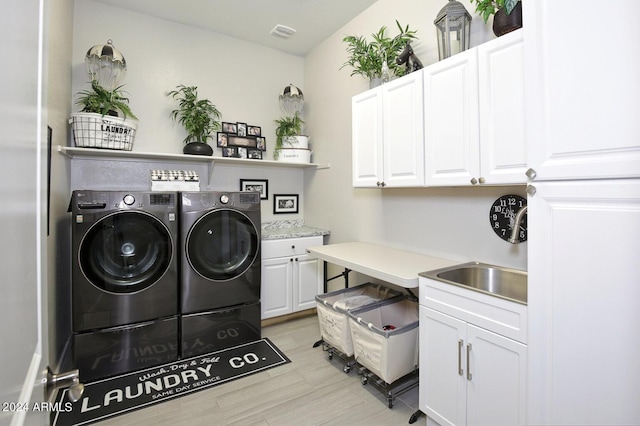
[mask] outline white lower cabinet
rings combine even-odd
[[[315,296],[322,292],[323,283],[322,278],[321,261],[306,254],[306,248],[323,245],[323,236],[313,237],[297,238],[262,241],[262,276],[261,297],[262,319],[270,318],[312,308],[316,305]]]
[[[525,402],[526,346],[520,343],[431,309],[420,305],[420,336],[421,348],[420,371],[420,408],[429,417],[440,425],[501,425],[509,426],[525,424]]]
[[[419,409],[428,417],[427,424],[449,425],[506,426],[524,425],[526,420],[526,387],[527,345],[496,332],[511,324],[519,337],[526,333],[526,306],[499,300],[496,306],[490,306],[492,296],[481,295],[477,300],[473,291],[456,289],[451,294],[446,291],[447,284],[435,283],[434,287],[428,289],[423,283],[429,280],[420,277],[420,367]],[[427,306],[433,301],[433,306],[445,307],[446,313]],[[472,323],[476,317],[484,327]],[[454,301],[462,302],[459,310]],[[495,329],[491,332],[491,324],[495,324]],[[455,317],[456,312],[460,312],[459,318]],[[476,305],[480,310],[474,311]]]

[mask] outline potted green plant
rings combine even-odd
[[[129,100],[119,86],[112,90],[105,89],[95,79],[91,84],[91,89],[79,91],[76,95],[76,104],[82,107],[81,112],[71,114],[71,121],[75,144],[80,147],[103,148],[125,150],[131,150],[137,127],[137,118],[129,106]]]
[[[183,141],[185,145],[183,151],[186,154],[205,155],[213,155],[213,149],[206,142],[212,138],[212,132],[219,130],[221,125],[220,121],[221,113],[213,103],[207,99],[198,99],[197,86],[192,86],[178,85],[176,89],[169,92],[167,95],[178,101],[179,107],[171,112],[171,117],[182,125],[187,132],[187,136]]]
[[[273,121],[277,124],[276,131],[276,145],[274,151],[274,160],[284,160],[282,161],[294,160],[302,157],[306,157],[303,162],[308,162],[310,158],[310,152],[308,149],[308,137],[302,134],[302,126],[304,122],[297,112],[292,116],[287,116]],[[286,155],[280,156],[286,149]]]
[[[387,30],[386,26],[381,27],[377,32],[372,34],[372,41],[368,41],[365,37],[351,35],[344,37],[343,42],[347,43],[348,60],[342,65],[340,69],[348,66],[353,69],[351,75],[361,75],[370,79],[372,87],[381,83],[381,79],[384,71],[389,73],[389,77],[394,76],[398,77],[404,75],[406,69],[402,66],[397,64],[395,59],[398,55],[405,47],[406,43],[412,40],[417,39],[415,30],[410,30],[408,24],[404,29],[396,19],[396,24],[400,33],[393,37],[387,36]]]
[[[96,80],[91,82],[92,90],[83,90],[77,93],[77,97],[76,104],[82,107],[82,112],[93,113],[104,115],[117,116],[121,113],[124,118],[131,117],[129,118],[137,119],[128,105],[129,99],[123,95],[121,90],[122,86],[117,87],[111,91],[101,86]]]
[[[470,0],[472,4],[476,2],[476,12],[487,22],[489,17],[494,15],[493,26],[493,32],[498,37],[514,30],[522,27],[522,10],[520,0]]]

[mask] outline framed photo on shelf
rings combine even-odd
[[[261,127],[252,125],[248,125],[247,130],[247,135],[250,136],[257,136],[255,137],[261,136]]]
[[[242,122],[237,122],[237,132],[236,132],[238,136],[245,137],[247,136],[247,124]]]
[[[298,213],[298,194],[274,194],[274,203],[273,214],[285,214]]]
[[[223,148],[222,149],[223,157],[236,158],[238,157],[238,154],[237,147],[225,147]]]
[[[237,127],[236,123],[222,122],[222,132],[227,133],[236,134],[237,132]]]
[[[257,159],[262,160],[263,156],[263,151],[258,149],[248,149],[247,152],[247,158],[252,159]]]
[[[228,135],[228,145],[233,146],[245,147],[252,148],[256,148],[257,142],[255,137],[245,137],[233,135]]]
[[[256,148],[261,151],[266,151],[266,138],[264,137],[259,137],[256,137]]]
[[[228,137],[227,133],[218,132],[217,135],[217,147],[227,147],[228,145]]]
[[[240,179],[240,191],[255,191],[260,192],[260,196],[261,200],[268,200],[268,180],[264,179]]]

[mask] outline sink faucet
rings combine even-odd
[[[517,213],[515,217],[511,235],[508,241],[513,244],[516,244],[519,230],[524,215],[527,211],[528,206],[523,206]]]

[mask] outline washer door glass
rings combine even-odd
[[[170,264],[173,246],[170,233],[166,226],[154,216],[140,212],[127,211],[115,213],[103,218],[91,227],[81,242],[79,252],[79,263],[85,276],[93,285],[104,290],[117,293],[129,293],[138,291],[154,284],[164,275]]]
[[[246,215],[234,210],[215,210],[203,216],[192,226],[186,241],[187,258],[192,268],[199,274],[205,278],[216,281],[226,281],[242,275],[253,263],[257,256],[259,247],[258,232],[252,222]]]

